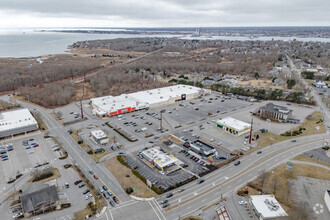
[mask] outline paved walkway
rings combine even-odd
[[[290,160],[293,164],[304,164],[308,165],[317,166],[325,169],[330,170],[330,167],[317,163],[313,162],[306,161]]]

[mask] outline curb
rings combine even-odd
[[[138,201],[150,201],[156,199],[154,197],[148,198],[142,198],[131,195],[130,196],[131,198]]]

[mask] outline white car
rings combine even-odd
[[[92,198],[92,194],[89,194],[85,196],[85,200],[90,200],[88,199]]]
[[[19,217],[23,216],[23,213],[17,213],[13,215],[12,218],[15,219],[19,218]]]
[[[245,201],[239,201],[239,205],[246,205],[248,203]]]
[[[214,142],[215,140],[216,139],[212,138],[211,137],[210,142]]]

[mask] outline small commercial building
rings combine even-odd
[[[113,116],[139,110],[162,106],[172,104],[178,101],[190,100],[211,93],[211,91],[188,85],[175,85],[166,87],[143,91],[127,94],[123,94],[119,96],[108,96],[96,98],[91,99],[91,103],[93,110],[93,114],[94,114],[100,117]]]
[[[143,157],[144,158],[159,169],[163,171],[165,167],[166,168],[170,167],[173,165],[178,161],[172,154],[168,155],[161,151],[159,147],[154,147],[149,149],[148,149],[141,152],[141,154]]]
[[[215,121],[214,122],[217,126],[217,127],[221,128],[227,132],[234,135],[239,136],[246,133],[250,131],[251,126],[250,124],[236,119],[231,117],[226,117],[226,118]]]
[[[99,130],[95,130],[91,131],[91,136],[95,141],[96,143],[104,145],[105,144],[109,143],[109,140],[107,136],[102,130],[98,129]]]
[[[38,124],[28,109],[18,109],[16,110],[0,112],[0,138],[11,137],[21,134],[25,134],[32,131],[38,130]]]
[[[292,114],[293,110],[289,109],[288,108],[283,106],[275,105],[273,103],[269,103],[262,107],[258,110],[258,114],[261,118],[278,121],[280,122],[299,123],[300,120],[292,118]]]
[[[198,140],[197,140],[190,144],[189,145],[189,149],[195,152],[196,153],[200,154],[206,157],[208,157],[214,154],[216,151],[214,147],[202,141]],[[188,146],[186,145],[185,145],[183,146]]]
[[[330,190],[326,190],[324,197],[324,200],[326,205],[329,212],[330,214]]]
[[[274,195],[251,195],[249,200],[251,207],[255,214],[257,218],[261,220],[270,219],[277,219],[281,217],[285,217],[288,216],[288,215],[276,199]]]
[[[33,214],[37,214],[51,210],[54,208],[60,208],[60,201],[57,190],[55,185],[50,186],[47,184],[36,182],[34,183],[26,183],[22,188],[22,194],[20,197],[21,206],[25,217],[27,217]]]

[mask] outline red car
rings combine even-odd
[[[98,176],[95,174],[92,176],[96,179],[98,179]]]
[[[82,180],[78,180],[73,183],[76,185],[77,185],[82,182]]]
[[[113,200],[118,204],[119,203],[119,199],[115,196],[114,195]]]
[[[202,165],[206,164],[205,163],[205,161],[203,161],[199,164]]]
[[[36,144],[31,146],[35,147],[38,147],[40,145]]]

